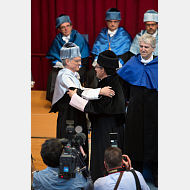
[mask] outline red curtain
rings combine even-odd
[[[150,9],[155,9],[153,10],[158,11],[158,0],[31,0],[31,65],[32,75],[35,82],[35,90],[46,90],[47,82],[48,75],[52,68],[50,63],[46,57],[44,56],[47,52],[53,40],[58,32],[55,28],[55,21],[57,17],[61,14],[68,14],[73,24],[73,29],[76,29],[80,34],[89,34],[89,44],[91,49],[96,38],[98,34],[102,28],[107,26],[105,20],[106,11],[112,7],[116,7],[121,13],[121,19],[120,26],[124,27],[130,34],[134,38],[136,34],[145,28],[143,21],[143,17],[145,12]]]

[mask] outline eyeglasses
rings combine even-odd
[[[64,30],[66,28],[72,27],[70,26],[72,25],[67,25],[59,28],[62,30]]]
[[[102,69],[102,67],[101,66],[97,66],[96,64],[95,68],[99,68]]]
[[[158,24],[155,24],[157,23],[153,24],[144,24],[148,27],[151,27],[149,26],[153,27]]]
[[[81,58],[80,60],[72,60],[75,61],[76,63],[80,63],[81,62]]]
[[[77,63],[79,63],[83,60],[79,59],[76,59],[76,60],[73,58],[69,58],[69,61],[73,61]]]

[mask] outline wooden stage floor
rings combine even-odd
[[[41,146],[45,141],[47,139],[56,137],[56,131],[57,113],[49,113],[51,106],[51,102],[47,101],[46,98],[46,91],[41,91],[31,90],[31,151],[33,158],[37,161],[34,161],[34,166],[35,164],[36,169],[41,170],[46,168],[47,167],[43,162],[40,155]]]
[[[52,138],[56,138],[56,129],[57,119],[58,113],[49,113],[51,106],[51,102],[49,102],[46,98],[46,91],[43,91],[31,90],[31,151],[33,158],[37,161],[34,161],[34,166],[35,164],[36,169],[41,170],[45,169],[47,167],[43,162],[40,154],[41,146],[45,141],[46,140]],[[89,136],[89,150],[90,148],[90,143],[91,139],[90,138],[90,133]]]

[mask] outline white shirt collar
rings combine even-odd
[[[62,39],[67,43],[69,41],[70,37],[70,35],[66,36],[63,36]]]
[[[154,37],[156,37],[157,33],[157,29],[156,32],[153,34],[151,35]]]
[[[117,29],[112,32],[108,29],[108,33],[110,36],[110,37],[114,36],[118,29]]]
[[[142,58],[142,55],[141,58],[141,62],[145,64],[143,65],[145,65],[153,60],[153,53],[150,58],[146,60]]]

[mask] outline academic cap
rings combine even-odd
[[[66,42],[60,50],[60,59],[66,59],[78,57],[81,57],[80,49],[79,46],[78,47],[75,43],[69,42],[67,44]]]
[[[144,15],[144,18],[143,22],[153,21],[154,22],[158,22],[158,13],[156,11],[152,10],[148,10]]]
[[[70,18],[68,15],[63,15],[59,17],[56,19],[56,30],[59,26],[60,25],[64,23],[67,22],[71,23]]]
[[[99,54],[97,62],[100,66],[108,68],[118,68],[118,66],[119,68],[118,59],[116,55],[113,51],[107,50],[104,51]]]
[[[110,8],[108,11],[107,9],[106,16],[105,20],[121,20],[121,14],[119,10],[115,8]]]

